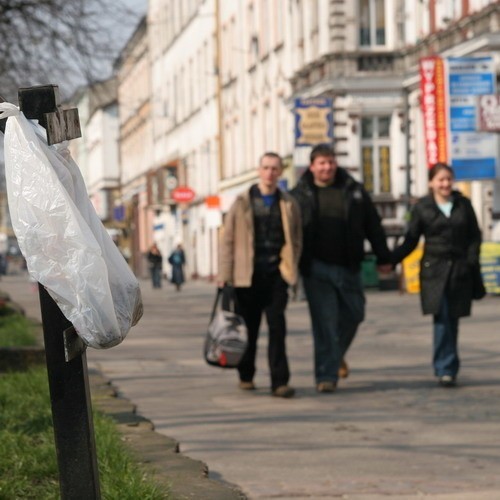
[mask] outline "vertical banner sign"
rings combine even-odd
[[[294,111],[295,119],[295,147],[310,147],[320,143],[327,143],[331,144],[333,141],[333,114],[332,107],[334,101],[330,98],[316,97],[318,98],[299,98],[295,100],[295,107]]]
[[[432,167],[435,163],[448,161],[448,153],[447,146],[448,140],[447,131],[445,83],[445,76],[443,59],[437,56],[431,56],[420,59],[421,104],[424,120],[424,126],[426,155],[428,167]]]
[[[496,76],[493,58],[489,57],[475,57],[447,58],[450,126],[450,148],[451,164],[454,169],[456,180],[474,180],[495,178],[496,174],[497,152],[497,135],[492,133],[477,132],[478,110],[478,96],[484,94],[494,94],[496,90]]]

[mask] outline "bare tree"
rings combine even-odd
[[[120,0],[0,0],[0,93],[8,100],[15,99],[17,87],[51,83],[59,84],[63,95],[71,93],[77,84],[86,83],[109,76],[112,62],[137,20],[137,16]]]

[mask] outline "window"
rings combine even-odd
[[[360,0],[360,29],[359,34],[361,46],[382,46],[386,43],[385,20],[385,0]]]
[[[363,117],[361,121],[361,152],[363,179],[365,189],[372,194],[391,194],[391,188],[390,147],[390,116],[375,116],[373,117]]]

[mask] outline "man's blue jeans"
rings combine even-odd
[[[313,332],[314,342],[315,375],[316,383],[327,381],[337,381],[340,362],[344,356],[354,338],[358,327],[364,318],[365,302],[360,273],[344,267],[313,260],[311,266],[310,276],[303,276],[304,287],[309,306]]]
[[[434,371],[436,376],[450,375],[455,377],[459,370],[460,363],[459,359],[457,342],[458,338],[458,318],[454,318],[450,317],[447,297],[445,292],[443,296],[439,312],[434,317],[434,337],[433,342],[434,346],[433,359]]]

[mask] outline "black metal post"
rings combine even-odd
[[[54,433],[59,471],[61,500],[101,500],[99,478],[87,368],[85,347],[72,326],[44,287],[39,284],[39,291],[49,386],[53,420]],[[19,101],[20,109],[27,118],[36,119],[46,129],[48,144],[53,144],[81,136],[77,109],[63,110],[59,107],[59,94],[57,85],[46,85],[19,89]]]
[[[41,284],[39,290],[47,365],[57,456],[59,468],[61,500],[97,500],[101,499],[89,386],[85,350],[66,362],[67,350],[65,354],[64,332],[73,327],[71,323],[66,319],[55,302]]]

